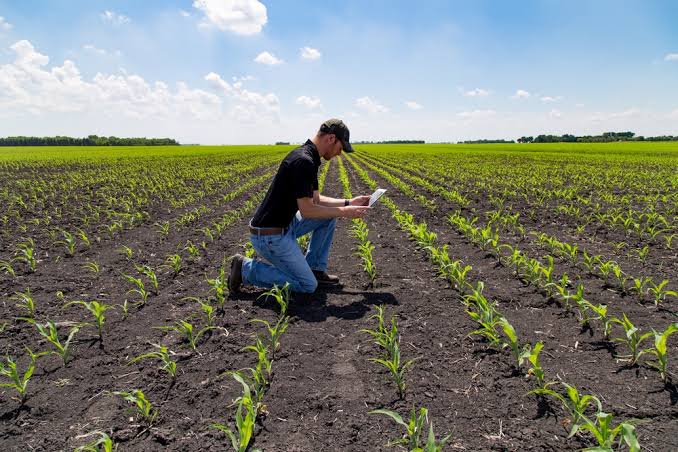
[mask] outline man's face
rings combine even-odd
[[[328,140],[330,140],[330,152],[325,155],[325,159],[329,161],[333,158],[341,154],[343,145],[339,139],[337,139],[335,135],[328,135]]]

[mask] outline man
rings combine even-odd
[[[242,284],[268,288],[274,285],[281,286],[288,282],[292,291],[303,293],[313,293],[319,285],[334,285],[339,283],[338,277],[327,274],[328,259],[337,217],[359,218],[364,216],[368,210],[369,195],[356,197],[349,200],[332,198],[319,194],[317,174],[322,158],[328,161],[341,154],[342,150],[346,152],[354,152],[349,140],[349,130],[340,119],[330,119],[322,124],[314,138],[292,151],[284,158],[264,199],[250,222],[251,242],[258,255],[268,261],[244,258],[240,255],[233,255],[228,283],[230,292],[236,292]],[[306,233],[313,233],[305,257],[295,240]]]

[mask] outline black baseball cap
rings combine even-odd
[[[342,120],[334,118],[326,121],[320,126],[320,132],[324,133],[333,134],[341,141],[344,152],[355,152],[349,141],[350,134],[349,130]]]

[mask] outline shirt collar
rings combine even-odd
[[[309,138],[304,145],[309,151],[310,149],[310,154],[316,167],[319,167],[321,163],[320,156],[316,146]]]

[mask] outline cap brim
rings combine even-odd
[[[345,141],[342,141],[343,152],[347,152],[350,153],[354,152],[354,150],[352,146],[349,142]]]

